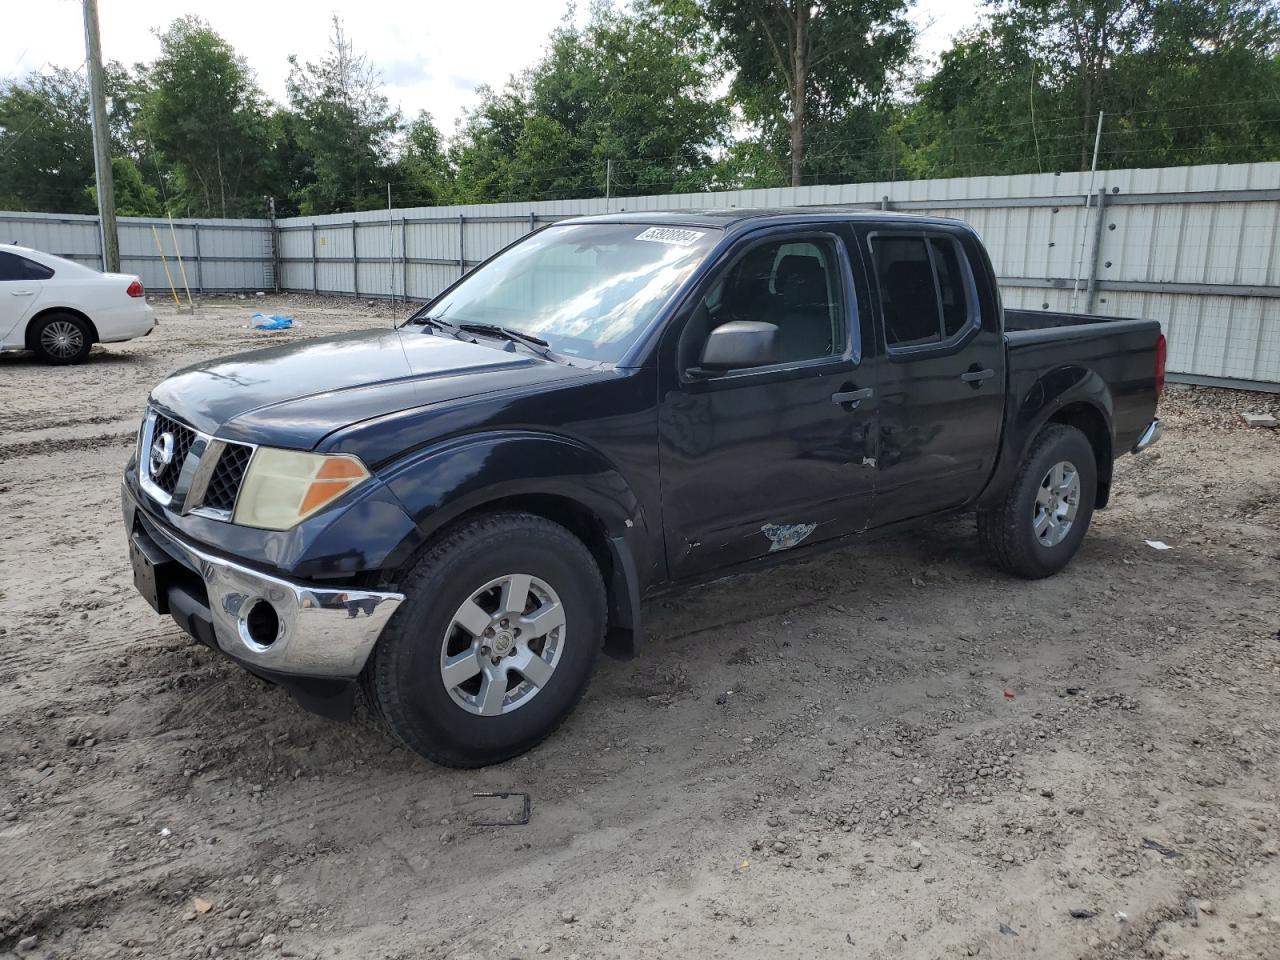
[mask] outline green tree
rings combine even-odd
[[[260,212],[268,165],[268,104],[245,60],[200,18],[188,15],[174,21],[160,34],[161,54],[148,70],[149,88],[142,103],[140,122],[145,139],[171,163],[175,173],[175,203],[191,215],[231,217]]]
[[[445,201],[451,191],[453,178],[441,135],[429,113],[423,111],[406,127],[395,165],[396,192],[405,197],[405,205],[431,205]]]
[[[785,135],[791,185],[801,185],[805,174],[807,140],[823,139],[826,155],[849,145],[851,135],[882,126],[894,79],[911,57],[915,33],[906,15],[908,0],[668,0],[667,9],[686,19],[691,11],[709,27],[719,49],[734,69],[731,89],[747,121],[760,128],[764,143],[775,145]]]
[[[299,145],[310,159],[312,181],[300,189],[299,208],[306,214],[375,207],[384,204],[391,156],[392,137],[401,125],[399,112],[391,108],[380,88],[380,78],[364,54],[357,53],[340,20],[334,16],[330,49],[319,62],[300,64],[296,57],[290,56],[291,72],[288,83],[289,102],[300,122],[296,128]]]
[[[1106,114],[1100,156],[1103,167],[1152,166],[1273,159],[1280,155],[1280,21],[1273,3],[1263,0],[999,0],[989,24],[960,38],[942,57],[937,71],[919,84],[905,126],[909,168],[916,176],[950,176],[1088,168],[1091,163],[1099,110]]]
[[[614,195],[702,189],[715,181],[714,150],[726,142],[731,117],[727,103],[710,92],[714,79],[711,55],[686,39],[682,41],[643,6],[638,13],[621,13],[607,5],[596,6],[589,24],[579,29],[567,24],[554,32],[546,54],[529,72],[513,78],[502,93],[483,88],[481,105],[467,117],[451,151],[461,195],[473,199],[504,199],[600,195],[608,188]]]
[[[0,209],[89,213],[94,209],[83,191],[94,180],[86,86],[78,72],[57,68],[0,85]]]
[[[165,212],[158,190],[146,181],[137,164],[130,157],[112,156],[113,193],[117,215],[123,217],[151,217],[162,216]],[[97,207],[97,186],[89,186],[85,191],[90,208],[95,211]]]

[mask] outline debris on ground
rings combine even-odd
[[[260,312],[252,314],[251,325],[255,330],[272,331],[290,329],[293,325],[294,321],[291,316],[279,315],[269,315]]]

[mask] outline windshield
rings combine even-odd
[[[646,326],[719,239],[719,230],[633,224],[551,225],[493,259],[431,305],[426,314],[455,325],[492,324],[547,340],[554,353],[596,361],[616,362],[625,354]]]

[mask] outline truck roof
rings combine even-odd
[[[811,221],[883,222],[887,220],[908,220],[921,223],[953,226],[965,223],[959,219],[868,209],[864,207],[832,205],[820,207],[728,208],[696,210],[653,210],[611,213],[567,218],[557,222],[574,224],[597,223],[625,223],[713,227],[729,230],[745,229],[775,223],[789,223]]]

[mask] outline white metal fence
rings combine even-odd
[[[734,191],[714,193],[402,209],[279,220],[273,235],[269,221],[176,221],[183,256],[196,260],[203,290],[273,287],[276,266],[281,290],[426,300],[498,249],[543,224],[571,216],[621,211],[795,206],[879,209],[957,217],[973,224],[989,248],[1008,306],[1160,319],[1169,340],[1169,370],[1186,380],[1280,389],[1280,162],[1098,172],[1091,195],[1089,173],[1046,174]],[[0,238],[17,237],[56,254],[69,251],[89,262],[98,257],[95,218],[0,214]],[[148,221],[122,220],[121,242],[126,268],[155,288],[165,282]],[[156,223],[167,255],[173,247],[166,223]]]
[[[182,288],[181,272],[184,268],[192,293],[274,289],[273,231],[270,220],[236,219],[175,219],[172,226],[164,219],[118,218],[118,225],[122,272],[138,275],[151,291],[168,290],[162,252],[177,287]],[[97,216],[0,212],[0,242],[16,242],[101,270],[103,261]],[[175,245],[183,260],[181,268],[174,255]]]

